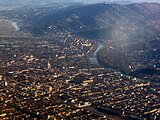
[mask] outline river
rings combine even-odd
[[[124,73],[118,70],[116,70],[115,68],[106,65],[104,66],[104,65],[102,65],[98,62],[98,59],[97,59],[97,54],[100,49],[104,47],[104,43],[102,43],[100,42],[98,43],[98,46],[94,53],[91,55],[90,59],[91,63],[92,63],[95,65],[105,68],[105,69],[114,69],[116,72],[119,72]],[[146,79],[138,77],[136,75],[131,75],[131,76],[133,76],[140,79],[144,81],[148,81],[156,84],[160,84],[159,82],[154,82],[153,80]],[[126,74],[127,75],[127,74]],[[130,76],[130,75],[129,76]]]
[[[14,27],[16,31],[20,30],[16,22],[12,22],[12,26]]]
[[[92,55],[90,58],[91,62],[96,65],[99,66],[103,66],[101,65],[100,65],[97,59],[97,54],[100,49],[104,47],[104,44],[99,42],[98,45],[97,49],[96,50]]]

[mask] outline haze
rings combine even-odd
[[[103,2],[105,1],[110,2],[121,2],[121,1],[129,3],[128,2],[134,3],[137,2],[160,2],[159,0],[44,0],[46,1],[42,0],[22,0],[24,1],[20,0],[3,0],[5,1],[0,1],[0,5],[2,6],[3,5],[7,6],[8,5],[33,5],[31,4],[39,5],[43,5],[51,3],[68,3],[77,2],[88,3]]]

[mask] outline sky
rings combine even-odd
[[[11,5],[22,4],[24,5],[35,4],[39,5],[37,4],[41,4],[56,3],[60,3],[73,2],[77,2],[92,3],[99,2],[103,2],[108,1],[106,2],[119,1],[125,1],[134,3],[137,2],[159,2],[160,4],[160,0],[0,0],[0,6],[7,5]]]
[[[125,1],[138,2],[160,2],[160,0],[80,0],[78,1],[89,2],[98,2],[102,1],[100,2],[107,1],[111,2],[114,1]]]
[[[124,1],[137,2],[160,2],[160,0],[71,0],[69,1],[73,1],[86,2],[102,2],[106,1],[110,2],[115,1]],[[64,1],[66,0],[62,0]]]

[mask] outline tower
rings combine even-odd
[[[7,86],[8,84],[8,82],[6,80],[4,83],[4,86]]]
[[[48,71],[50,68],[51,70],[51,65],[48,61],[47,66]]]
[[[49,86],[48,93],[49,94],[51,94],[53,90],[52,86]]]

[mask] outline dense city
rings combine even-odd
[[[1,64],[0,69],[0,104],[0,119],[77,119],[96,119],[100,120],[105,119],[154,119],[159,119],[160,93],[159,85],[152,83],[130,76],[123,74],[110,68],[105,68],[93,64],[90,58],[97,48],[98,43],[92,40],[82,39],[68,33],[56,33],[53,38],[41,38],[27,37],[11,38],[3,37],[0,41],[0,60]]]
[[[90,4],[81,2],[71,2],[61,3],[50,0],[32,0],[27,4],[27,0],[16,2],[8,0],[5,5],[4,1],[0,1],[0,120],[160,120],[160,28],[160,3],[138,3],[123,1],[115,1]],[[49,4],[45,1],[50,1]]]

